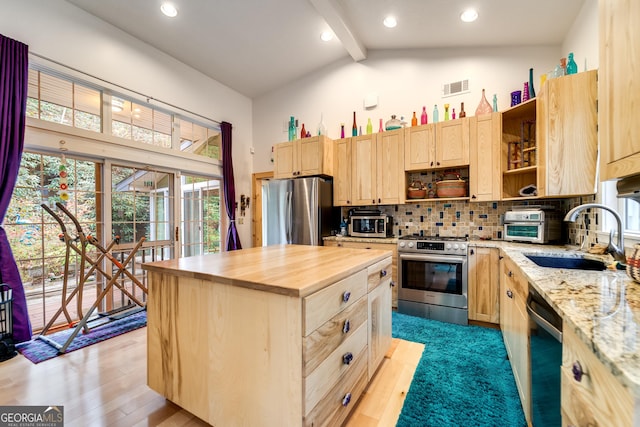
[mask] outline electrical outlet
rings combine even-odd
[[[240,225],[242,225],[244,223],[244,219],[243,217],[239,217],[237,220]]]

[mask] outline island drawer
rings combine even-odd
[[[392,276],[392,261],[391,257],[389,257],[367,268],[367,272],[368,278],[367,280],[368,284],[368,292],[370,292],[376,288],[382,283],[386,283],[387,281],[391,280]]]
[[[303,335],[307,336],[338,313],[353,304],[363,296],[367,294],[367,270],[364,269],[356,273],[303,299],[303,317],[304,321],[303,330]]]
[[[319,402],[304,418],[303,425],[309,427],[340,426],[344,421],[358,401],[367,386],[367,360],[366,356],[367,348],[365,347],[363,355],[354,359],[353,366],[340,377],[340,379],[332,389],[321,398]]]
[[[365,322],[346,340],[325,358],[320,365],[304,378],[304,385],[305,407],[307,412],[317,405],[321,399],[339,380],[344,374],[356,366],[356,361],[361,358],[367,359],[367,323]]]
[[[307,376],[312,372],[333,352],[353,335],[355,331],[360,330],[362,325],[366,325],[368,313],[367,296],[359,298],[360,299],[346,309],[342,311],[326,322],[308,336],[303,338],[303,376]]]

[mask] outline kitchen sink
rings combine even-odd
[[[601,261],[585,258],[581,256],[572,257],[555,255],[543,255],[525,254],[525,256],[539,266],[544,267],[586,270],[604,271],[607,268],[605,263]]]

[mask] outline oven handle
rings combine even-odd
[[[445,255],[447,256],[432,254],[420,254],[401,253],[399,256],[401,260],[420,261],[451,263],[464,264],[466,261],[466,257],[453,255]]]

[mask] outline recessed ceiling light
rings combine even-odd
[[[166,2],[161,5],[161,10],[165,15],[169,17],[176,17],[178,12],[176,8],[173,4]]]
[[[321,34],[320,39],[326,42],[327,42],[333,39],[333,33],[329,31],[323,31]]]
[[[471,22],[475,21],[478,17],[478,12],[474,9],[467,9],[460,15],[460,19],[464,22]]]
[[[124,100],[116,97],[113,97],[111,103],[113,112],[122,112],[124,107]]]
[[[388,28],[392,28],[396,27],[397,23],[396,18],[392,16],[388,16],[384,19],[383,24]]]

